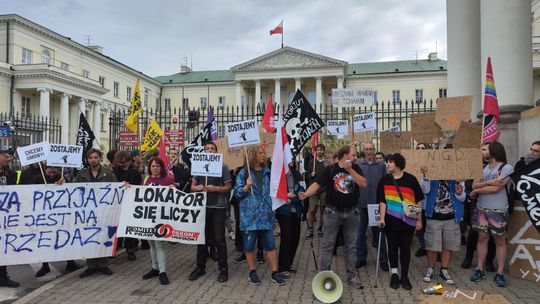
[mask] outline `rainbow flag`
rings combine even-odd
[[[498,101],[496,93],[495,84],[492,70],[491,59],[492,58],[488,57],[486,72],[486,81],[484,97],[483,116],[483,143],[490,141],[496,141],[498,137],[498,132],[497,125],[500,120],[500,115]]]

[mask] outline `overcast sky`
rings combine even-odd
[[[210,0],[128,0],[1,0],[0,12],[4,14],[13,13],[20,15],[86,46],[88,35],[92,44],[102,45],[106,55],[150,76],[168,75],[177,73],[186,56],[194,70],[213,70],[226,69],[272,51],[280,47],[281,35],[270,36],[269,31],[284,20],[284,45],[353,63],[396,60],[415,59],[416,53],[420,59],[427,58],[427,54],[437,49],[439,58],[447,59],[445,0],[308,0],[296,1],[274,0],[270,1]]]

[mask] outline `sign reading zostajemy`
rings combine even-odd
[[[350,107],[369,106],[373,106],[374,100],[374,94],[372,89],[360,89],[356,90],[348,89],[332,89],[332,105],[335,107]]]
[[[228,143],[231,148],[257,144],[261,143],[260,142],[260,137],[258,129],[257,120],[255,119],[243,121],[227,124],[227,129]]]
[[[347,120],[328,120],[326,124],[327,132],[331,135],[344,136],[348,135],[348,130],[349,126]]]
[[[374,111],[369,113],[361,114],[354,115],[352,118],[353,122],[353,132],[362,132],[372,130],[376,130],[376,120]]]
[[[193,153],[191,160],[191,176],[198,176],[221,177],[222,175],[223,161],[224,159],[223,154],[213,153]]]
[[[46,161],[49,148],[48,150],[49,143],[46,141],[18,148],[17,147],[17,152],[20,162],[22,166],[28,165],[42,161]]]
[[[83,147],[79,145],[50,144],[47,159],[47,165],[51,166],[62,167],[71,167],[78,168],[82,166]]]

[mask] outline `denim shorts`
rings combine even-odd
[[[504,236],[506,232],[508,213],[507,209],[492,209],[482,208],[477,206],[473,211],[472,220],[472,226],[475,230],[487,233],[491,232],[492,235],[497,236]]]
[[[272,228],[268,230],[261,230],[247,231],[243,231],[243,240],[244,252],[251,252],[255,250],[255,245],[258,237],[260,243],[261,241],[261,246],[263,251],[272,251],[276,249],[275,240]]]

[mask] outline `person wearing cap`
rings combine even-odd
[[[17,177],[15,173],[9,169],[8,165],[13,156],[13,150],[8,148],[4,148],[0,150],[0,186],[7,185],[15,185]],[[7,266],[0,266],[0,287],[8,287],[15,288],[19,286],[19,283],[10,279],[7,272]]]

